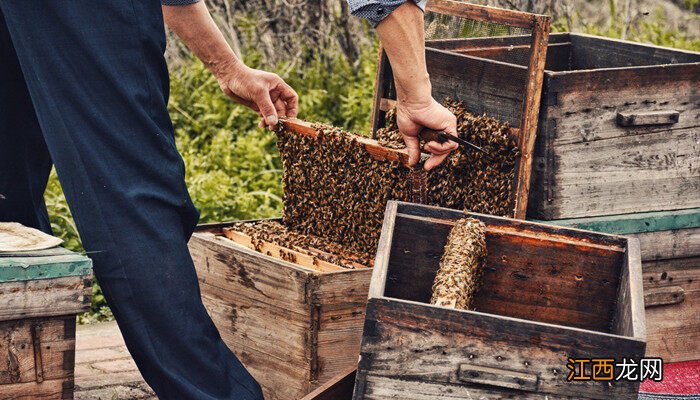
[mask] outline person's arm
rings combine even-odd
[[[171,0],[162,5],[165,22],[193,52],[214,74],[223,92],[235,101],[257,111],[262,117],[261,126],[275,127],[279,117],[296,117],[298,100],[297,93],[276,74],[250,68],[237,58],[213,20],[204,2],[194,2],[186,0]],[[184,5],[171,5],[179,2],[192,3]]]
[[[418,135],[424,128],[443,130],[452,135],[457,135],[456,118],[452,113],[433,99],[431,91],[431,85],[425,60],[424,17],[422,9],[412,1],[407,1],[393,10],[374,4],[374,12],[369,14],[381,14],[376,29],[383,47],[391,64],[397,93],[397,123],[409,151],[410,164],[416,163],[420,157],[420,149]],[[425,169],[430,169],[440,164],[458,145],[451,141],[444,143],[430,142],[425,145],[425,150],[434,155],[425,163]]]

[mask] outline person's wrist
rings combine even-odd
[[[401,82],[396,82],[397,101],[401,106],[409,108],[421,108],[429,106],[433,101],[432,92],[432,88],[429,77],[426,72],[424,77],[416,79],[411,79]]]
[[[215,77],[220,81],[229,79],[233,77],[239,77],[245,74],[248,67],[239,59],[234,55],[212,62],[208,63],[208,67]]]

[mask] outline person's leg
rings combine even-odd
[[[51,233],[51,228],[44,201],[44,193],[51,168],[51,162],[21,70],[2,14],[0,11],[0,222],[16,222]]]
[[[85,247],[94,262],[95,273],[122,331],[128,347],[144,377],[161,399],[263,399],[259,386],[223,342],[202,304],[195,270],[187,248],[187,242],[199,216],[185,188],[183,162],[175,147],[172,127],[167,111],[168,79],[164,56],[165,36],[159,0],[104,1],[84,0],[58,1],[34,0],[0,0],[0,4],[19,58],[44,136]]]

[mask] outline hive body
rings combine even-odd
[[[472,218],[464,218],[457,221],[450,232],[433,286],[432,304],[451,308],[472,310],[475,295],[479,287],[487,253],[485,235],[485,226],[483,222]]]

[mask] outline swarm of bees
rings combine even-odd
[[[519,152],[516,138],[509,133],[509,125],[485,115],[479,116],[469,113],[461,103],[447,98],[443,104],[457,116],[457,129],[460,137],[483,148],[488,154],[470,149],[460,148],[452,153],[446,161],[429,172],[427,186],[427,204],[499,216],[512,216],[514,211],[513,185]],[[386,128],[377,130],[377,140],[388,147],[397,148],[405,147],[396,125],[394,110],[386,113]]]
[[[370,267],[374,257],[366,253],[351,252],[341,245],[319,236],[305,234],[289,229],[284,225],[276,221],[268,220],[235,223],[228,228],[240,232],[250,237],[255,251],[262,252],[264,243],[270,243],[305,254],[312,256],[316,259],[325,261],[346,268],[353,268],[357,265]],[[297,262],[295,252],[279,252],[285,260],[293,263]]]
[[[440,266],[433,284],[431,304],[457,309],[473,310],[474,299],[479,287],[485,264],[487,254],[484,223],[476,219],[470,218],[464,218],[457,221],[451,230],[440,262]]]
[[[408,200],[408,170],[398,163],[375,160],[356,139],[337,128],[315,123],[314,128],[319,134],[314,138],[289,131],[282,126],[278,131],[277,145],[281,155],[284,172],[284,208],[283,221],[286,226],[301,233],[318,236],[340,244],[350,250],[373,257],[376,251],[386,205],[389,200]]]
[[[284,204],[283,222],[285,231],[275,231],[275,237],[258,235],[281,245],[285,243],[281,236],[293,237],[305,246],[321,247],[333,254],[355,254],[349,258],[366,265],[374,258],[381,230],[386,203],[390,200],[410,201],[411,197],[411,171],[397,162],[379,161],[373,158],[353,136],[337,128],[322,124],[314,124],[313,128],[318,132],[316,137],[299,134],[280,124],[277,144],[283,162]],[[427,204],[509,217],[513,212],[512,188],[518,152],[516,139],[510,135],[508,125],[492,118],[470,114],[460,102],[447,99],[444,104],[458,117],[458,131],[461,138],[477,144],[487,150],[489,155],[469,149],[457,149],[442,165],[427,173]],[[395,110],[387,112],[387,126],[376,133],[379,143],[387,147],[401,148],[405,146],[396,125]],[[296,234],[306,235],[314,240],[300,239]]]

